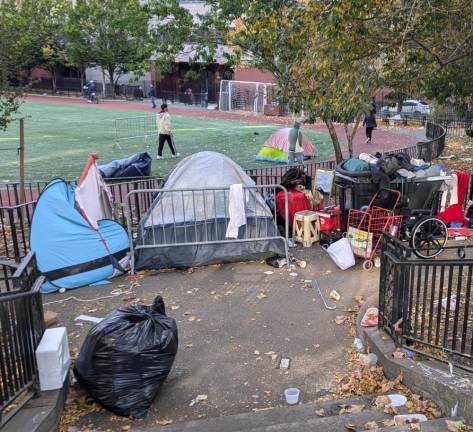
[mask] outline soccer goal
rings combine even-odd
[[[271,103],[276,98],[277,84],[258,82],[252,82],[228,80],[223,80],[220,82],[219,111],[243,111],[252,112],[256,114],[263,114],[264,106]]]
[[[114,120],[115,138],[114,148],[121,148],[121,142],[128,140],[139,139],[144,139],[144,140],[148,148],[154,141],[158,134],[156,118],[155,114],[150,115],[122,118],[117,118]]]

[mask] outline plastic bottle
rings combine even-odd
[[[364,345],[361,339],[357,338],[355,338],[353,344],[356,350],[361,353],[364,352]]]

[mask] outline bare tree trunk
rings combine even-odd
[[[348,126],[348,124],[344,122],[344,128],[348,143],[349,157],[352,158],[354,154],[353,147],[353,141],[360,123],[360,118],[357,118],[357,119],[351,132],[350,134]]]
[[[57,84],[56,69],[53,67],[51,71],[52,77],[52,81],[53,93],[56,94],[57,92]]]
[[[115,83],[114,78],[115,80],[114,73],[114,68],[112,67],[111,66],[108,70],[110,84],[111,90],[111,98],[114,99],[115,97]]]
[[[343,160],[343,156],[341,151],[340,144],[335,128],[331,119],[326,119],[324,118],[323,120],[328,129],[332,142],[335,154],[336,163],[338,164],[339,163]]]

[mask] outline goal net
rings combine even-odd
[[[276,101],[277,85],[271,83],[238,81],[230,80],[223,80],[220,82],[219,111],[243,111],[252,112],[256,114],[263,114],[264,105],[270,104]]]

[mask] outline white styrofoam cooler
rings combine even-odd
[[[59,327],[57,328],[47,329],[44,334],[39,345],[36,350],[36,358],[39,372],[40,388],[42,391],[53,390],[61,388],[67,375],[70,364],[70,359],[67,335],[67,331],[65,327]]]

